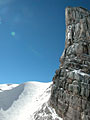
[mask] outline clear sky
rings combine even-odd
[[[28,81],[38,81],[47,82],[52,81],[53,75],[54,77],[55,70],[59,68],[59,59],[64,49],[65,39],[65,8],[68,6],[81,6],[86,8],[90,10],[90,0],[0,0],[0,83],[20,83]]]

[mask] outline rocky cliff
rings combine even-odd
[[[81,7],[67,7],[65,12],[66,20],[66,35],[65,48],[63,53],[60,59],[61,64],[58,70],[57,69],[55,75],[53,78],[53,84],[51,92],[50,104],[54,107],[57,113],[65,120],[90,120],[90,11],[87,10]]]

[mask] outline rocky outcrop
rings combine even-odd
[[[53,84],[51,92],[50,104],[54,107],[59,116],[60,116],[64,119],[62,120],[90,120],[90,13],[89,11],[85,9],[80,7],[76,7],[72,8],[73,7],[67,7],[65,12],[66,18],[66,35],[65,48],[63,53],[60,59],[61,64],[58,70],[57,69],[55,75],[53,78]]]
[[[55,109],[54,109],[50,106],[48,102],[46,103],[44,103],[39,110],[34,113],[34,117],[33,120],[62,120],[62,118],[61,118],[56,114]]]
[[[51,91],[52,83],[44,92],[42,95],[41,94],[37,100],[38,100],[37,103],[38,101],[40,105],[39,106],[37,110],[30,116],[30,120],[61,120],[63,119],[59,117],[56,112],[54,108],[53,109],[51,105],[50,107],[50,104],[48,100],[49,100],[51,93]],[[40,103],[43,101],[43,104]]]

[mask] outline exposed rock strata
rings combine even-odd
[[[53,84],[50,101],[51,104],[55,109],[59,116],[63,117],[64,120],[90,120],[90,13],[89,11],[85,9],[80,7],[76,7],[72,8],[73,7],[67,7],[66,10],[65,14],[66,16],[66,35],[65,48],[63,53],[60,59],[61,65],[60,63],[60,68],[57,70],[55,75],[53,78]]]

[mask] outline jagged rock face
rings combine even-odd
[[[55,108],[56,112],[65,120],[90,120],[90,13],[89,11],[85,9],[80,7],[76,7],[72,8],[73,7],[68,7],[67,6],[65,16],[66,14],[66,35],[65,48],[63,53],[60,59],[61,65],[60,63],[60,68],[57,70],[55,75],[53,78],[53,84],[52,88],[50,101],[51,105]]]
[[[46,103],[44,103],[40,109],[34,113],[34,117],[33,120],[63,120],[56,114],[55,109],[54,109],[50,106],[48,102]]]

